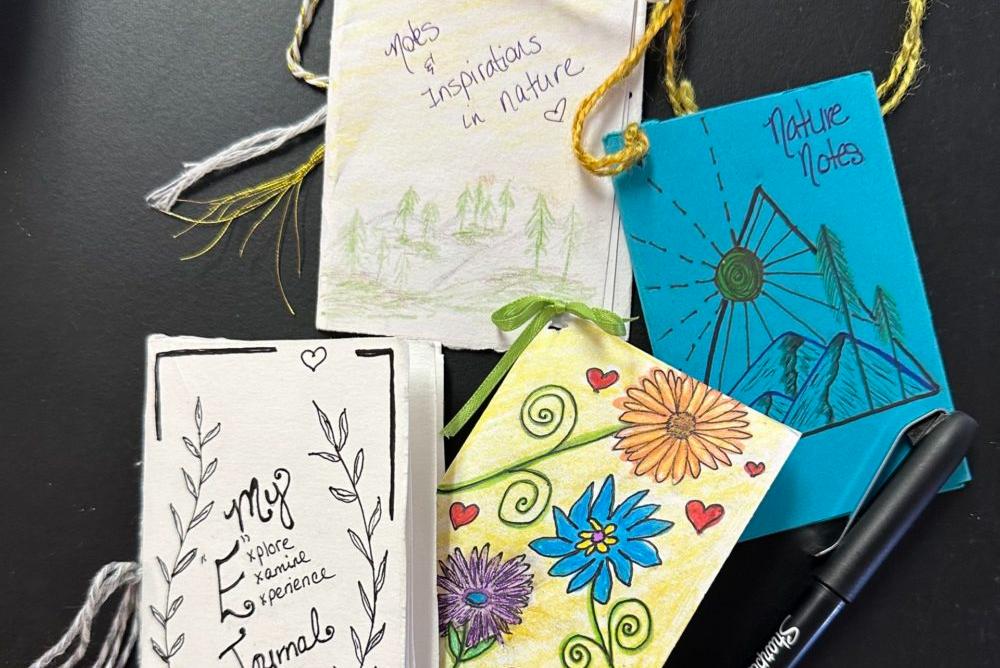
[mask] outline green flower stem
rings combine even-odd
[[[458,654],[454,656],[454,663],[452,664],[452,668],[456,668],[463,663],[462,655],[464,654],[467,635],[468,633],[468,629],[467,625],[464,625],[461,630],[460,650]]]
[[[604,635],[601,631],[601,624],[597,619],[597,608],[594,597],[594,589],[597,584],[591,584],[590,589],[589,596],[587,596],[587,609],[590,614],[590,626],[594,633],[594,637],[591,640],[600,647],[605,659],[612,668],[614,668],[615,662],[611,650],[610,643],[605,642]]]
[[[604,652],[604,656],[608,661],[608,665],[613,666],[614,664],[611,659],[611,652],[604,640],[604,635],[601,631],[601,624],[597,620],[597,607],[594,603],[594,585],[590,585],[590,596],[586,597],[590,603],[588,607],[590,608],[590,624],[594,630],[594,639]]]
[[[616,433],[626,425],[620,424],[591,431],[569,439],[555,448],[546,452],[522,459],[500,470],[484,474],[470,480],[452,484],[440,485],[437,489],[438,494],[446,494],[478,487],[484,484],[495,481],[515,472],[522,470],[556,455],[598,442]]]

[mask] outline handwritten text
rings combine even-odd
[[[794,111],[775,105],[763,127],[770,130],[773,143],[781,149],[786,158],[796,160],[800,164],[803,177],[808,179],[813,186],[821,187],[821,179],[832,172],[860,165],[866,160],[862,149],[853,141],[834,140],[831,134],[849,123],[851,119],[839,102],[806,110],[797,99]],[[820,145],[816,146],[816,140],[823,140]]]
[[[392,38],[389,45],[385,50],[385,56],[390,57],[396,57],[400,58],[405,68],[410,74],[415,73],[410,64],[409,59],[419,48],[435,42],[440,36],[441,31],[439,27],[428,21],[417,26],[411,21],[407,21],[407,32],[397,32]]]

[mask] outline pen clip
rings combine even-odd
[[[942,409],[935,409],[913,420],[902,427],[869,483],[839,536],[833,544],[814,554],[815,557],[822,557],[836,549],[841,543],[860,515],[873,497],[879,483],[901,445],[916,427],[934,418],[948,413]],[[926,432],[921,433],[921,438]]]

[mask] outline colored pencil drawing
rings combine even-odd
[[[522,612],[529,602],[533,589],[533,576],[523,554],[506,560],[502,552],[490,558],[490,544],[473,548],[468,559],[458,547],[440,563],[437,579],[439,607],[439,629],[441,636],[447,638],[447,649],[454,667],[472,661],[486,653],[496,644],[503,644],[505,635],[512,633],[512,628],[522,622]]]
[[[652,619],[646,604],[637,599],[626,599],[615,604],[607,618],[607,635],[603,631],[595,604],[608,605],[615,578],[623,587],[631,587],[636,567],[651,569],[663,563],[657,548],[649,539],[664,534],[673,526],[673,522],[653,518],[660,507],[655,504],[640,504],[649,492],[645,490],[632,494],[619,505],[615,506],[615,481],[613,475],[607,475],[595,497],[594,483],[590,484],[567,512],[557,507],[552,510],[556,536],[537,538],[529,544],[530,549],[543,557],[557,560],[547,572],[551,577],[568,578],[567,595],[586,588],[587,609],[592,635],[574,634],[563,642],[560,658],[563,666],[591,665],[595,650],[607,666],[615,666],[615,650],[632,653],[642,648],[652,635]],[[627,621],[618,612],[627,605],[633,609]]]
[[[689,275],[641,285],[648,293],[668,293],[685,315],[650,336],[659,342],[672,338],[691,341],[687,359],[704,352],[704,379],[730,395],[741,397],[748,405],[809,435],[937,393],[940,387],[905,345],[903,324],[891,293],[881,285],[862,286],[851,269],[849,248],[829,226],[821,225],[811,239],[760,185],[753,192],[738,232],[727,225],[705,226],[691,218],[681,202],[673,203],[680,224],[670,227],[670,234],[684,233],[700,240],[703,253],[679,258],[690,266]],[[672,255],[666,240],[632,234],[631,243],[658,254]],[[651,178],[648,187],[662,190]]]
[[[659,552],[650,539],[669,531],[674,522],[653,517],[661,508],[656,504],[642,504],[649,490],[636,491],[616,506],[615,477],[607,474],[598,491],[592,481],[567,511],[551,505],[554,487],[550,477],[539,470],[544,461],[586,446],[598,444],[620,432],[622,422],[576,436],[577,402],[570,390],[552,384],[530,392],[522,404],[519,420],[523,436],[552,444],[549,450],[455,486],[441,485],[439,494],[451,495],[501,483],[496,515],[503,526],[520,531],[535,526],[528,549],[542,558],[554,559],[546,575],[555,578],[568,578],[567,595],[584,589],[591,631],[565,637],[559,652],[562,666],[597,665],[615,666],[615,652],[633,653],[645,646],[652,634],[652,619],[647,605],[638,599],[622,599],[613,604],[605,620],[600,620],[596,605],[609,605],[615,578],[623,587],[631,587],[635,568],[649,569],[663,564]],[[459,547],[442,562],[438,579],[442,637],[446,637],[454,667],[478,657],[503,640],[511,625],[519,624],[532,587],[523,555],[503,563],[502,554],[487,564],[488,547],[473,547],[468,561]],[[454,501],[448,508],[453,531],[473,523],[479,516],[480,506]],[[537,527],[551,507],[553,537]],[[503,571],[510,570],[512,575],[504,578]]]
[[[495,394],[464,445],[438,485],[439,559],[440,650],[445,668],[464,665],[470,655],[484,665],[532,665],[601,668],[662,664],[708,585],[789,454],[798,434],[588,324],[570,323],[564,330],[545,330],[528,346]],[[492,577],[459,578],[455,574],[473,571],[472,560],[488,545],[492,566],[484,572],[496,576],[506,562],[493,554],[517,555],[532,576],[530,594],[506,606],[499,617],[507,628],[488,626],[488,612],[474,635],[470,608],[506,603],[505,594],[491,585]]]
[[[595,290],[581,263],[586,263],[583,248],[588,221],[572,203],[565,205],[560,199],[508,181],[501,183],[489,176],[469,181],[451,206],[424,198],[413,186],[406,189],[392,211],[366,212],[361,207],[339,228],[333,241],[337,263],[324,271],[324,283],[335,288],[322,291],[319,308],[330,315],[348,315],[360,309],[383,316],[415,318],[434,311],[475,312],[532,292],[586,301],[595,298]],[[510,265],[482,263],[483,254],[495,254],[496,248],[503,248]]]
[[[850,513],[900,426],[936,407],[951,407],[951,397],[872,75],[861,73],[643,125],[651,147],[642,163],[613,179],[653,354],[751,407],[801,432],[807,445],[798,449],[747,529],[744,540]],[[945,489],[953,489],[970,479],[967,465],[960,466]],[[622,147],[620,133],[605,139],[609,151]],[[850,476],[824,476],[817,472],[849,470]],[[823,113],[836,109],[839,121],[833,125]]]
[[[655,369],[649,376],[627,390],[627,399],[622,404],[625,411],[620,419],[629,426],[616,434],[619,440],[614,449],[624,451],[624,458],[635,465],[635,475],[646,475],[661,483],[669,479],[676,485],[687,476],[698,479],[703,467],[716,471],[720,466],[731,466],[730,454],[740,455],[751,435],[748,431],[747,411],[736,401],[694,379],[672,370]]]

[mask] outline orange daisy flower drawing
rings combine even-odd
[[[747,412],[740,403],[696,380],[678,372],[655,369],[650,375],[628,389],[621,420],[630,425],[618,432],[615,450],[623,451],[626,461],[635,462],[635,475],[648,475],[660,483],[670,479],[676,484],[688,476],[698,478],[704,466],[716,471],[719,463],[731,466],[730,454],[742,454],[745,441],[749,439]]]

